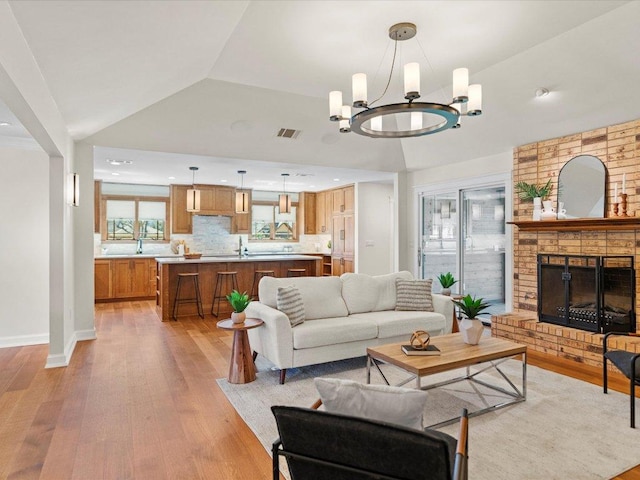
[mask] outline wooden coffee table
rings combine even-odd
[[[244,322],[239,324],[233,323],[231,319],[222,320],[217,322],[217,327],[225,330],[234,331],[232,350],[229,369],[228,379],[229,383],[240,384],[249,383],[255,380],[256,376],[255,366],[248,338],[247,330],[261,326],[264,322],[260,319],[252,318],[247,318]]]
[[[418,389],[427,390],[465,380],[471,381],[510,396],[511,400],[494,405],[469,413],[469,417],[475,416],[526,400],[526,346],[495,337],[482,337],[479,345],[468,345],[463,342],[461,334],[455,333],[431,338],[431,343],[441,349],[441,356],[406,356],[400,347],[408,342],[397,343],[367,348],[367,383],[370,383],[372,365],[378,370],[385,382],[389,384],[378,363],[389,363],[410,374],[410,377],[401,383],[402,386],[415,378]],[[500,368],[500,364],[509,359],[518,356],[522,359],[522,381],[519,389]],[[441,382],[422,386],[422,378],[434,374],[453,370],[466,367],[466,373],[461,376]],[[509,390],[476,378],[477,375],[494,368],[512,389]],[[429,427],[434,428],[459,421],[457,416]],[[471,371],[471,366],[486,363],[478,370]]]

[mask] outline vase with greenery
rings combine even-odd
[[[231,319],[233,323],[242,323],[246,320],[246,315],[245,310],[251,301],[251,300],[246,292],[241,293],[234,289],[231,293],[226,296],[227,299],[233,310],[231,315]]]
[[[481,321],[476,317],[490,307],[490,304],[485,302],[483,298],[470,297],[472,295],[467,295],[458,300],[453,300],[453,302],[465,316],[459,323],[459,329],[462,335],[464,342],[468,344],[474,345],[478,344],[482,335],[484,328]]]
[[[532,216],[533,220],[541,220],[542,208],[542,201],[548,198],[551,193],[552,187],[552,179],[549,179],[545,185],[530,184],[522,181],[515,184],[515,188],[521,200],[533,202],[533,209]]]
[[[447,272],[448,273],[441,273],[437,278],[440,283],[442,287],[441,294],[449,296],[451,293],[451,288],[457,281],[451,273]]]

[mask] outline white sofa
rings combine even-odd
[[[396,311],[396,279],[413,279],[411,272],[400,272],[392,274],[377,276],[348,273],[338,277],[306,277],[284,278],[263,277],[259,284],[259,301],[252,302],[246,310],[247,316],[262,319],[265,325],[248,331],[251,348],[257,353],[267,358],[281,370],[280,383],[284,383],[287,368],[304,366],[366,355],[366,347],[409,340],[411,334],[417,330],[425,330],[434,336],[452,332],[453,304],[450,297],[432,293],[434,312],[418,311]],[[287,316],[276,308],[276,297],[278,288],[294,284],[300,292],[303,300],[306,320],[302,324],[292,327]]]

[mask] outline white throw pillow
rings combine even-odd
[[[305,312],[302,297],[297,287],[292,285],[285,287],[278,287],[276,297],[277,309],[284,313],[288,317],[292,327],[301,324],[305,321]]]
[[[423,415],[428,396],[427,392],[420,390],[382,385],[366,385],[354,381],[328,378],[315,378],[314,382],[326,411],[336,413],[391,423],[419,430],[423,430]]]
[[[399,311],[422,311],[433,312],[432,296],[432,279],[424,280],[408,280],[396,279],[397,296],[395,309]]]

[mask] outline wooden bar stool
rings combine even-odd
[[[173,320],[177,322],[178,304],[197,303],[198,315],[204,319],[204,315],[202,307],[199,285],[199,273],[178,273],[178,279],[174,301],[172,316]],[[192,279],[195,292],[195,298],[181,298],[181,290],[183,279],[186,283],[187,279]]]
[[[287,271],[287,277],[295,277],[306,276],[306,269],[302,268],[289,268]]]
[[[256,300],[258,297],[258,287],[260,279],[265,276],[270,276],[275,277],[275,270],[255,270],[253,282],[251,292],[251,296],[252,300]]]
[[[226,295],[232,290],[238,290],[237,273],[236,271],[222,271],[217,273],[216,282],[214,289],[214,295],[211,310],[211,314],[218,317],[221,300],[226,299]],[[215,309],[216,299],[218,303],[217,309]],[[229,290],[229,283],[231,283],[231,287]]]

